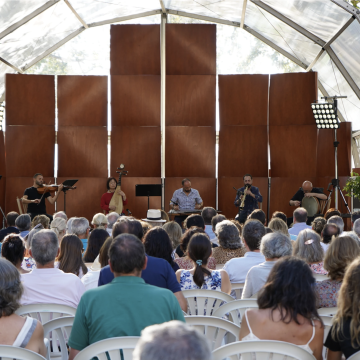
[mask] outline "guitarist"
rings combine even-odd
[[[101,200],[101,208],[105,211],[105,215],[112,211],[116,209],[116,207],[114,206],[109,206],[111,200],[116,190],[117,185],[117,181],[114,177],[110,177],[107,181],[107,187],[108,191],[102,195]],[[118,194],[122,196],[123,201],[123,205],[127,205],[127,199],[125,194],[122,190],[118,190]],[[123,209],[123,214],[125,214],[124,211]]]

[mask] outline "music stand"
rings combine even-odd
[[[3,217],[3,225],[2,229],[5,229],[5,215],[0,205],[0,212],[2,213]],[[0,181],[2,177],[2,176],[1,174],[0,177]]]
[[[147,196],[148,198],[148,211],[150,207],[149,205],[150,197],[151,196],[162,196],[162,184],[139,184],[135,185],[135,195],[138,197],[143,196]]]
[[[68,190],[72,190],[72,188],[78,180],[79,179],[74,179],[70,180],[66,180],[62,183],[64,187],[63,187],[62,191],[64,192],[64,211],[66,215],[66,194]]]

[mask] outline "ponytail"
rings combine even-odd
[[[204,274],[211,276],[211,272],[202,266],[202,260],[197,260],[196,263],[195,272],[194,270],[193,280],[195,284],[201,288],[203,286],[204,282]]]

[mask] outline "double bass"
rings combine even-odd
[[[117,208],[113,211],[119,214],[121,214],[123,210],[123,201],[122,196],[118,194],[118,191],[121,190],[121,179],[123,175],[126,176],[128,172],[129,171],[124,170],[125,166],[126,165],[122,164],[117,168],[117,171],[116,171],[119,175],[117,186],[109,204],[109,206],[114,206]]]

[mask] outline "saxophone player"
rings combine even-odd
[[[263,199],[258,188],[252,185],[253,180],[251,174],[245,174],[243,178],[244,182],[244,186],[237,190],[237,193],[234,204],[238,207],[243,204],[243,208],[240,207],[238,216],[236,218],[240,223],[244,223],[249,215],[253,210],[258,209],[258,202],[262,203]],[[245,200],[244,198],[245,195]]]

